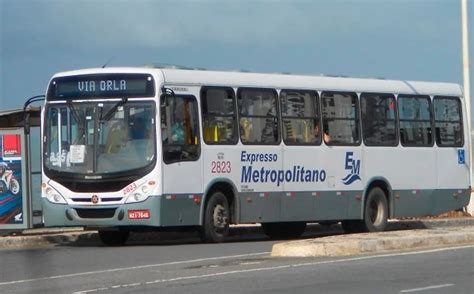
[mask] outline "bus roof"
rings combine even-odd
[[[194,85],[244,87],[258,87],[284,89],[305,89],[362,92],[409,94],[442,95],[461,97],[463,95],[461,86],[454,83],[398,80],[392,80],[368,78],[335,77],[329,76],[307,75],[299,75],[279,73],[257,73],[249,72],[227,71],[202,70],[167,68],[133,67],[111,67],[109,68],[94,68],[58,73],[54,77],[73,75],[79,75],[96,73],[149,73],[154,75],[158,79],[162,79],[165,84],[178,85],[186,85],[190,86]]]

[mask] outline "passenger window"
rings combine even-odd
[[[198,119],[198,109],[196,99],[191,96],[162,96],[160,104],[162,142],[163,146],[163,159],[165,163],[170,163],[180,161],[194,161],[198,159],[200,155],[199,126]]]
[[[277,114],[277,94],[275,90],[271,89],[240,88],[238,91],[238,105],[239,113],[240,137],[243,144],[272,144],[276,145],[280,142],[278,117]]]
[[[203,131],[204,141],[208,144],[221,144],[225,145],[236,144],[238,140],[237,133],[236,105],[234,92],[232,88],[208,87],[203,87],[201,91],[201,102],[203,122]]]
[[[433,146],[433,140],[430,105],[430,98],[427,96],[420,96],[398,95],[398,106],[400,126],[400,140],[403,146]]]
[[[358,103],[356,93],[336,92],[323,92],[321,96],[321,107],[323,123],[323,137],[326,144],[331,145],[358,145],[360,142],[360,138],[358,110]]]
[[[397,129],[396,122],[396,108],[395,97],[390,94],[381,94],[363,93],[361,96],[362,132],[365,145],[370,146],[394,146],[398,145]]]
[[[281,90],[280,94],[280,98],[282,118],[283,128],[283,139],[286,145],[315,145],[321,143],[321,130],[318,105],[318,97],[317,92],[313,91]]]
[[[460,101],[458,97],[435,97],[434,100],[435,125],[436,135],[436,142],[438,146],[447,147],[463,147],[463,137],[462,114]]]

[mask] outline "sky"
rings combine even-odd
[[[462,68],[460,0],[253,0],[204,0],[198,1],[126,0],[0,0],[0,110],[20,108],[29,97],[45,93],[48,81],[55,72],[101,66],[108,62],[108,66],[140,66],[152,64],[171,64],[194,68],[222,70],[243,70],[259,72],[287,72],[297,74],[318,74],[410,80],[441,81],[463,84]],[[470,24],[470,59],[474,61],[474,0],[468,0],[468,16]],[[474,92],[474,75],[471,68],[471,93]]]

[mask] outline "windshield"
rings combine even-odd
[[[44,163],[46,170],[89,175],[94,174],[106,174],[115,173],[142,168],[148,166],[154,162],[156,153],[155,126],[155,108],[153,102],[134,102],[124,100],[108,102],[51,104],[47,106],[45,119]]]

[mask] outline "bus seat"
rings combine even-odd
[[[205,140],[209,142],[218,142],[219,140],[219,133],[218,126],[216,125],[213,126],[205,127],[204,132]]]

